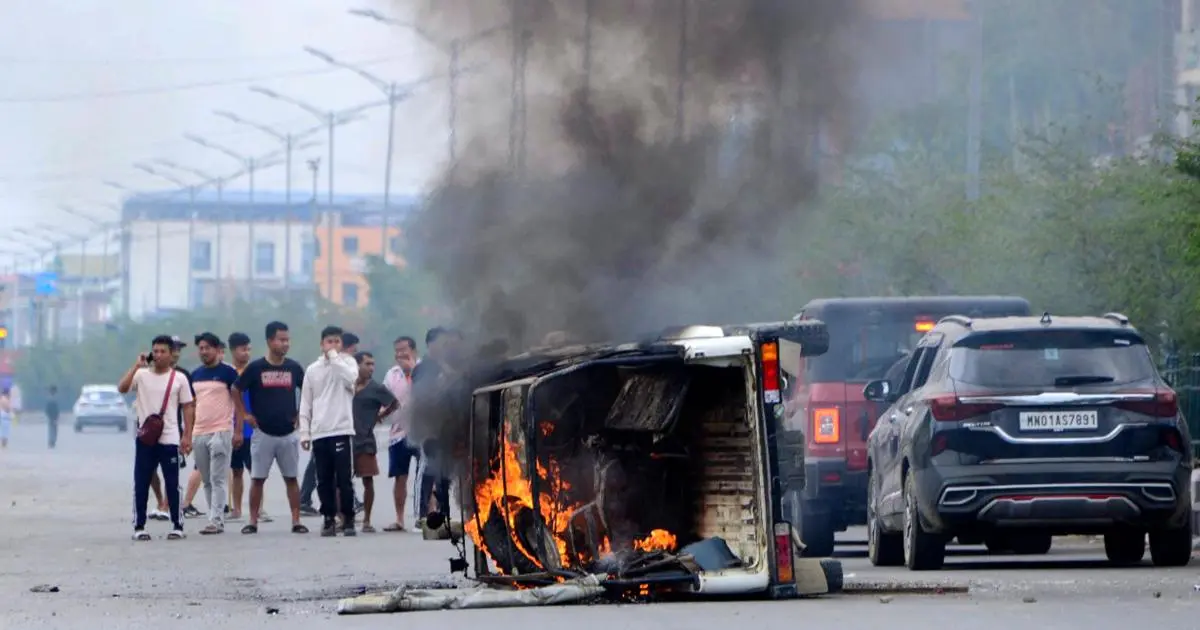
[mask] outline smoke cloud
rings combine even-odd
[[[481,71],[462,78],[465,104],[458,119],[459,160],[447,167],[427,205],[409,228],[417,259],[436,277],[464,327],[482,341],[503,340],[514,349],[538,344],[556,330],[578,340],[625,339],[677,323],[725,322],[755,316],[755,300],[776,260],[778,226],[798,219],[817,191],[820,133],[836,133],[854,105],[849,90],[855,79],[854,29],[860,18],[857,2],[841,0],[440,0],[427,3],[410,0],[407,7],[426,30],[448,37],[465,36],[499,25],[518,24],[471,42],[467,58],[487,62]]]

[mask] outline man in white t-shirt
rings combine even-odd
[[[161,467],[164,488],[167,498],[173,527],[167,538],[171,540],[183,539],[183,517],[180,504],[179,469],[180,454],[188,454],[191,449],[191,437],[194,421],[194,400],[188,377],[182,372],[172,368],[172,359],[175,343],[170,336],[161,335],[153,339],[151,356],[140,355],[135,363],[119,381],[118,390],[123,394],[133,390],[136,394],[135,407],[139,431],[147,418],[152,415],[162,415],[162,432],[156,444],[149,446],[142,444],[140,440],[135,441],[134,484],[134,540],[148,541],[152,538],[145,530],[151,476]],[[179,413],[183,415],[182,434],[179,419]]]
[[[393,498],[396,516],[395,522],[385,527],[384,531],[394,532],[405,531],[404,507],[407,501],[407,488],[409,472],[413,461],[419,459],[420,450],[408,443],[406,421],[408,417],[399,407],[385,421],[390,424],[388,453],[389,457],[388,474],[393,480]],[[415,340],[411,337],[401,336],[393,343],[395,364],[385,375],[383,383],[398,401],[402,407],[409,397],[413,370],[419,361]]]

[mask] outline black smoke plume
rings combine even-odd
[[[554,336],[582,341],[624,340],[677,323],[726,323],[758,317],[786,318],[791,313],[761,313],[754,308],[777,275],[780,226],[794,224],[817,192],[821,135],[844,137],[844,122],[852,117],[858,1],[844,0],[399,0],[424,30],[446,38],[470,35],[498,25],[510,25],[470,44],[463,62],[484,65],[477,73],[463,76],[457,163],[448,165],[427,204],[408,228],[417,263],[434,275],[468,336],[484,343],[499,340],[515,351]],[[444,71],[444,58],[430,56],[430,71]]]

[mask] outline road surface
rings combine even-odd
[[[782,602],[728,602],[406,613],[407,620],[391,615],[335,616],[336,598],[364,589],[375,590],[413,580],[446,578],[451,549],[448,543],[425,541],[417,534],[379,534],[333,539],[289,534],[285,520],[263,525],[258,536],[241,536],[235,529],[215,538],[198,536],[199,521],[188,521],[189,538],[176,542],[165,541],[166,524],[152,523],[153,543],[135,543],[130,540],[131,435],[105,431],[61,432],[58,450],[47,451],[43,425],[24,421],[14,428],[11,445],[0,456],[0,628],[100,629],[249,627],[253,624],[297,630],[309,628],[379,628],[421,624],[481,624],[490,629],[571,626],[572,630],[827,627],[854,628],[1054,629],[1152,627],[1179,629],[1200,627],[1200,559],[1191,568],[1105,568],[1102,549],[1085,541],[1060,539],[1048,557],[992,559],[973,547],[956,549],[943,572],[915,574],[900,569],[871,568],[860,545],[839,548],[850,581],[917,580],[970,585],[966,595],[865,595]],[[277,516],[287,513],[281,482],[276,478],[267,483],[267,509]],[[59,593],[34,593],[29,589],[41,584],[58,586]],[[865,539],[859,530],[847,537]]]

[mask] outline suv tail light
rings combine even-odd
[[[812,442],[816,444],[838,444],[841,440],[840,408],[836,407],[825,407],[812,409]]]
[[[1160,431],[1160,443],[1170,449],[1186,456],[1188,449],[1184,446],[1181,434],[1175,427],[1162,427]]]
[[[959,421],[990,413],[1003,408],[1001,404],[964,404],[955,394],[946,394],[933,397],[927,401],[935,420],[945,422]]]
[[[1178,415],[1178,401],[1176,393],[1172,390],[1160,390],[1153,390],[1154,399],[1143,401],[1121,401],[1114,403],[1115,407],[1136,413],[1158,417],[1173,417]]]

